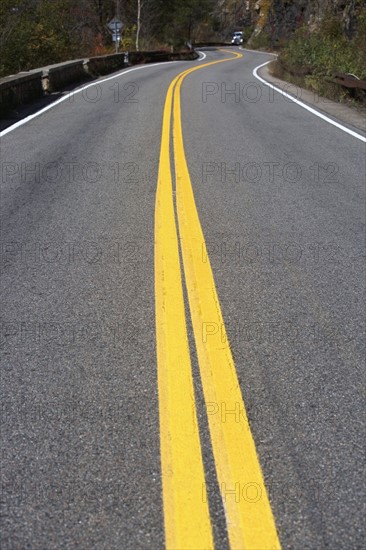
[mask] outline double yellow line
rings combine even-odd
[[[207,321],[218,327],[225,327],[209,260],[202,262],[202,246],[205,242],[196,207],[185,155],[182,130],[180,90],[184,78],[191,73],[204,67],[232,60],[229,58],[197,66],[181,73],[170,84],[165,101],[155,213],[155,296],[161,455],[164,513],[166,544],[167,549],[186,550],[210,549],[214,547],[198,424],[186,323],[179,249],[182,253],[185,281],[206,407],[211,403],[241,410],[240,418],[224,419],[218,414],[207,415],[218,482],[221,489],[229,540],[231,548],[260,550],[280,548],[273,517],[245,410],[230,347],[215,339],[202,337],[202,328]],[[171,126],[173,130],[176,202],[179,238],[175,216],[170,152]],[[235,53],[237,59],[243,55]]]

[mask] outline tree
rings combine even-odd
[[[120,13],[116,14],[116,0],[42,0],[0,0],[0,76],[67,60],[106,52],[106,46],[112,51],[113,47],[106,25],[114,15],[119,15],[124,23],[124,34],[137,49],[174,45],[178,47],[198,34],[203,26],[210,29],[213,9],[218,0],[124,0],[120,2]]]
[[[141,25],[141,11],[142,5],[141,0],[137,0],[137,21],[136,40],[136,51],[139,51],[139,40]]]

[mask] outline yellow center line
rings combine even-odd
[[[186,72],[177,83],[174,93],[174,123],[173,128],[178,220],[187,290],[202,382],[206,404],[225,405],[225,417],[221,414],[209,414],[208,418],[217,473],[225,508],[230,545],[232,549],[268,549],[280,547],[275,525],[253,439],[247,418],[235,367],[230,348],[222,337],[226,331],[209,259],[202,261],[202,248],[205,242],[195,202],[184,150],[181,117],[180,89],[184,78],[190,72]],[[220,328],[220,337],[213,338],[203,334],[203,328],[209,323]],[[226,410],[238,410],[239,414],[227,414]]]
[[[170,159],[170,130],[173,86],[168,89],[164,111],[161,148],[155,211],[155,289],[156,323],[160,432],[164,517],[167,548],[177,548],[198,549],[213,548],[212,530],[207,502],[202,500],[202,483],[204,483],[204,473],[199,435],[186,326],[177,235],[174,213]]]
[[[176,224],[175,225],[170,158],[170,129],[172,105],[174,98],[174,114],[173,127],[178,219],[186,284],[203,388],[206,404],[238,406],[241,412],[239,421],[222,421],[222,415],[209,415],[209,425],[218,479],[222,492],[231,549],[263,549],[280,547],[273,518],[247,417],[230,349],[219,340],[202,337],[202,328],[207,322],[223,331],[224,323],[209,260],[202,262],[202,246],[205,242],[195,203],[184,150],[181,120],[180,89],[185,76],[210,65],[232,60],[226,58],[186,70],[174,79],[168,89],[164,112],[155,216],[155,287],[158,377],[164,517],[167,549],[190,549],[213,548],[213,543],[197,418],[186,326]]]

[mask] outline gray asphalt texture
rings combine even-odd
[[[201,61],[169,63],[140,69],[96,85],[1,138],[1,258],[2,522],[1,549],[152,549],[164,548],[154,316],[154,209],[163,109],[166,91],[173,77]],[[245,52],[243,59],[206,68],[187,77],[182,86],[182,115],[186,154],[197,204],[238,375],[283,548],[296,549],[362,549],[365,542],[364,518],[365,282],[365,144],[269,90],[252,76],[252,69],[270,58],[265,54]],[[222,520],[197,366],[193,364],[217,548],[227,547],[227,534]],[[207,60],[225,58],[227,53],[207,51]],[[224,93],[236,89],[239,95]]]

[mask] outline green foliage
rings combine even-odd
[[[317,91],[321,95],[334,99],[341,100],[350,98],[350,92],[333,82],[333,78],[336,73],[352,73],[362,80],[366,79],[366,9],[359,14],[356,23],[357,32],[352,39],[348,39],[343,29],[341,21],[335,17],[326,18],[320,28],[316,31],[311,33],[307,28],[302,28],[297,31],[294,36],[285,46],[278,57],[283,73],[282,77],[295,83]]]
[[[213,19],[210,20],[210,15],[213,10],[215,4],[215,0],[156,0],[155,7],[162,15],[156,22],[154,33],[159,37],[162,42],[172,45],[177,48],[183,45],[187,41],[194,41],[200,28],[206,24],[209,19],[212,27],[214,23]]]
[[[70,59],[91,55],[102,50],[104,38],[108,34],[104,24],[114,13],[114,0],[80,0],[76,2],[72,0],[29,0],[0,0],[0,18],[1,22],[0,37],[0,76],[47,65]]]
[[[342,22],[340,19],[334,16],[330,16],[325,18],[322,24],[321,31],[322,35],[327,38],[333,40],[343,39],[344,33]]]
[[[0,77],[6,75],[63,61],[113,51],[113,46],[110,35],[106,28],[107,23],[115,14],[116,0],[50,0],[0,0]],[[212,12],[218,0],[142,0],[140,45],[146,48],[172,46],[179,47],[202,32],[209,36],[214,22]],[[125,0],[119,2],[120,11],[117,15],[123,20],[122,49],[134,50],[137,18],[137,0]]]
[[[251,26],[247,26],[243,28],[243,32],[244,44],[248,44],[247,43],[252,35],[254,30],[255,29]]]
[[[136,25],[132,25],[132,26],[124,29],[123,32],[121,44],[121,50],[126,51],[128,51],[135,50],[136,32]]]
[[[361,79],[366,79],[366,9],[358,19],[358,30],[354,39],[349,40],[343,32],[341,23],[334,18],[325,21],[318,31],[311,33],[305,28],[300,29],[280,53],[280,60],[290,71],[308,73],[316,77],[330,77],[336,72],[356,74]]]
[[[252,37],[248,43],[248,44],[252,49],[261,50],[270,50],[271,48],[271,43],[270,38],[267,33],[263,30],[256,36]]]

